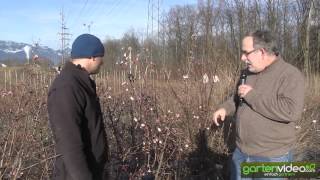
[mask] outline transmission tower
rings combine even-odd
[[[147,38],[148,40],[157,38],[157,44],[159,47],[159,43],[160,35],[159,37],[160,31],[160,1],[162,0],[148,0],[148,13],[147,32]],[[151,63],[153,61],[153,57],[152,53],[153,49],[152,44],[150,44],[150,59]],[[156,33],[158,34],[155,34],[155,29],[157,29]]]
[[[64,13],[63,8],[60,13],[61,19],[61,32],[57,33],[60,35],[61,45],[61,64],[64,64],[65,63],[66,55],[66,51],[65,51],[69,44],[70,43],[68,43],[70,39],[69,37],[71,34],[66,31],[68,31],[68,27],[67,29],[66,24],[64,18]]]
[[[155,34],[155,29],[157,29],[157,38],[159,38],[159,34],[160,20],[160,6],[161,0],[148,0],[148,15],[147,32],[147,38],[149,38],[149,34],[151,37],[152,38],[154,38]],[[150,33],[149,32],[150,30]]]
[[[37,40],[32,40],[33,42],[33,52],[32,50],[33,55],[32,60],[37,60],[35,59],[39,58],[39,53],[38,55],[39,51],[38,53],[39,47],[40,45],[41,47],[40,42],[40,38]]]

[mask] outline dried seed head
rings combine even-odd
[[[205,73],[203,76],[203,83],[206,84],[209,82],[209,78],[207,74]]]
[[[216,75],[214,75],[213,78],[213,82],[216,83],[220,81],[218,76]]]
[[[184,75],[183,74],[183,79],[188,79],[189,78],[188,74]]]

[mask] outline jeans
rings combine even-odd
[[[239,180],[243,179],[247,180],[256,179],[262,180],[266,179],[275,180],[281,180],[285,178],[241,178],[241,168],[240,166],[242,162],[289,162],[293,160],[291,151],[282,156],[276,157],[270,157],[252,156],[248,155],[242,152],[237,148],[236,148],[234,152],[233,151],[231,166],[231,180]]]

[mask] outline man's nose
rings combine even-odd
[[[243,54],[241,56],[241,60],[245,62],[247,61],[247,57]]]

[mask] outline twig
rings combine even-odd
[[[60,154],[56,155],[53,156],[40,161],[40,162],[34,164],[27,167],[21,169],[21,171],[23,171],[31,168],[42,163],[46,162],[48,160],[53,159],[62,155]]]
[[[163,160],[164,152],[166,148],[166,144],[168,137],[169,133],[167,133],[166,136],[164,143],[164,145],[160,156],[160,160],[158,168],[155,176],[155,180],[159,179],[158,178],[158,174],[159,175]]]

